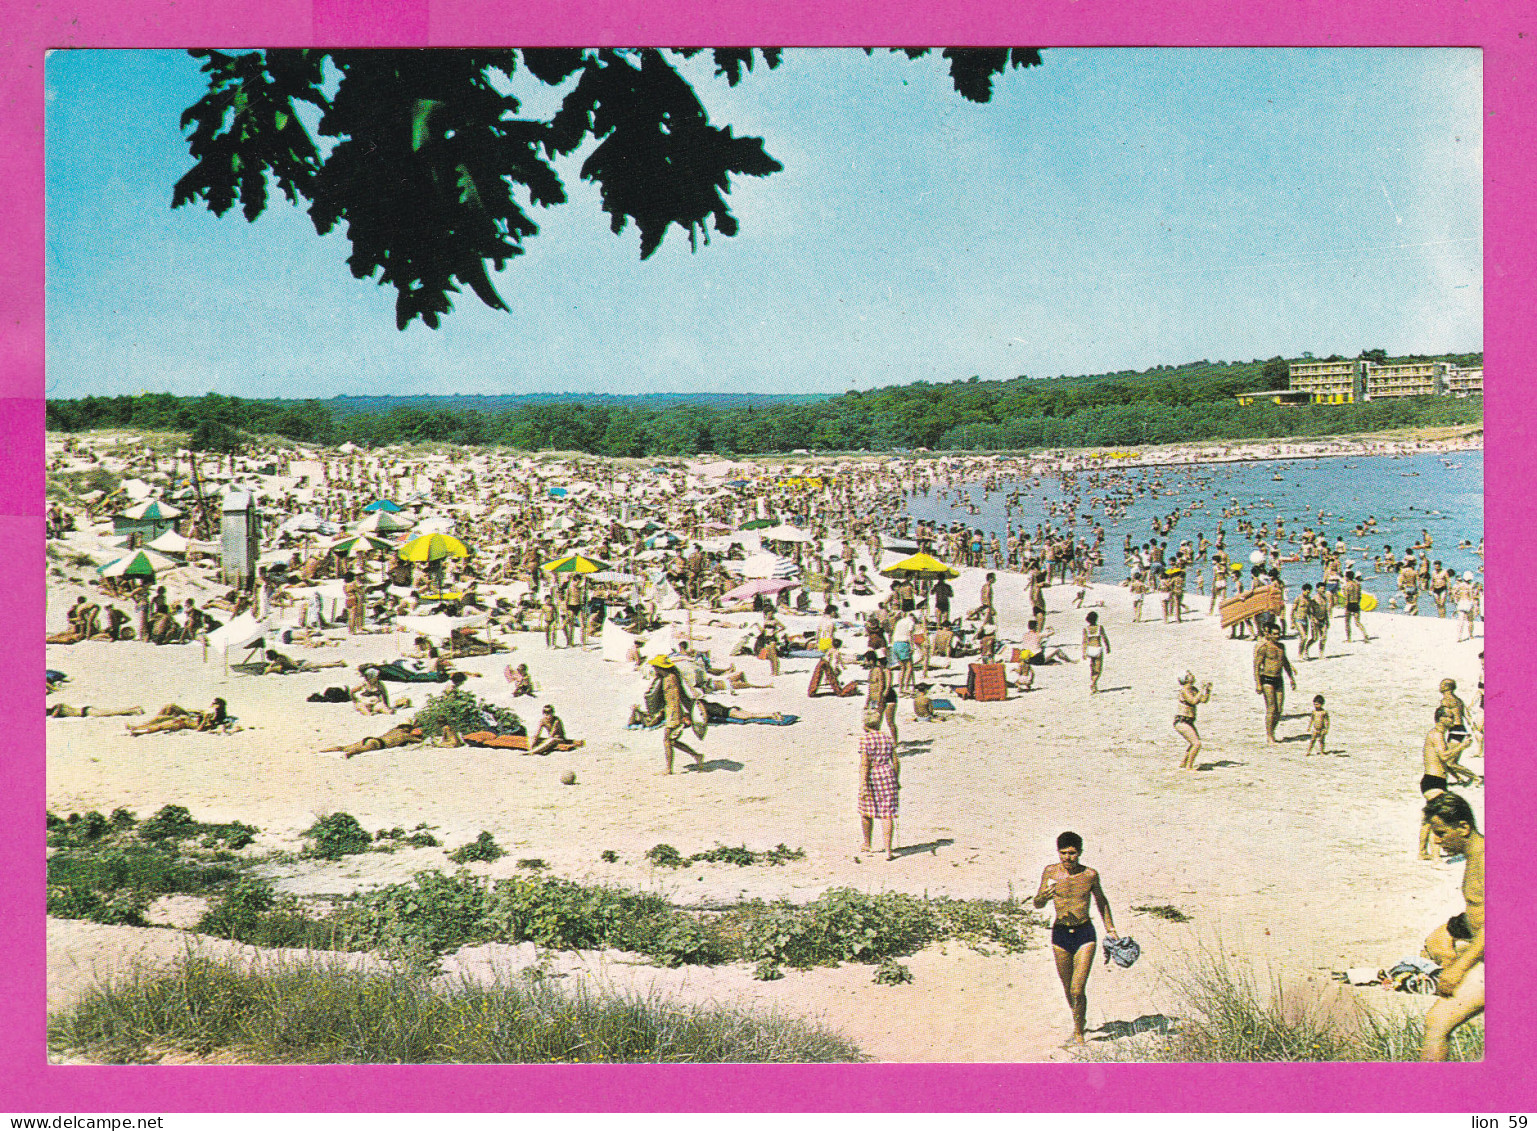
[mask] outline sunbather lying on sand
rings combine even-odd
[[[318,670],[323,668],[346,667],[346,661],[340,660],[317,662],[308,660],[296,661],[275,649],[268,648],[265,653],[266,663],[262,674],[285,674]]]
[[[359,753],[370,751],[414,745],[423,742],[425,737],[422,730],[405,724],[399,724],[380,736],[374,737],[367,737],[355,743],[324,748],[319,752],[343,752],[346,758],[350,758]]]
[[[210,731],[224,725],[228,721],[227,704],[222,698],[216,698],[208,711],[191,711],[172,704],[162,707],[155,717],[138,726],[128,725],[129,733],[135,736],[146,734],[185,730]]]
[[[143,708],[138,706],[118,709],[110,709],[88,706],[75,707],[64,703],[53,703],[46,708],[47,717],[70,718],[135,715],[144,715]]]

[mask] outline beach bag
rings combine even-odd
[[[1107,966],[1112,960],[1121,968],[1129,968],[1140,957],[1141,949],[1138,943],[1129,936],[1122,936],[1115,939],[1107,938],[1102,942]]]

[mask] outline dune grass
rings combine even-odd
[[[363,972],[333,959],[269,960],[252,967],[190,951],[167,969],[138,971],[91,990],[76,1006],[49,1017],[49,1049],[107,1063],[147,1063],[171,1057],[254,1063],[848,1062],[868,1059],[847,1039],[798,1019],[741,1010],[673,1003],[660,998],[600,993],[584,987],[564,990],[539,977],[499,978],[487,984],[460,979],[447,984],[405,971]]]
[[[1283,1010],[1278,988],[1263,996],[1255,974],[1210,954],[1195,962],[1188,975],[1175,984],[1180,1000],[1179,1017],[1165,1034],[1114,1041],[1094,1050],[1094,1059],[1145,1062],[1224,1062],[1393,1061],[1418,1060],[1423,1040],[1423,1009],[1392,1010],[1391,1017],[1357,1004],[1358,1011],[1347,1025],[1320,1008]],[[1485,1034],[1482,1021],[1464,1025],[1452,1038],[1452,1060],[1481,1061]],[[1429,999],[1396,994],[1382,1003],[1390,1007],[1428,1006]]]

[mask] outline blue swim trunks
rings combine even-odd
[[[1084,946],[1094,947],[1097,938],[1094,926],[1090,920],[1083,923],[1069,926],[1059,922],[1053,925],[1051,935],[1052,945],[1072,954]]]
[[[905,662],[911,659],[913,654],[912,644],[909,642],[894,642],[891,647],[893,655],[898,662]]]

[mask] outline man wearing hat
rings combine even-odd
[[[680,740],[682,733],[689,728],[692,705],[683,688],[681,676],[675,664],[666,655],[659,655],[649,660],[662,694],[664,706],[664,722],[663,739],[666,773],[673,774],[675,749],[681,749],[694,757],[696,768],[703,765],[704,760],[701,754]]]

